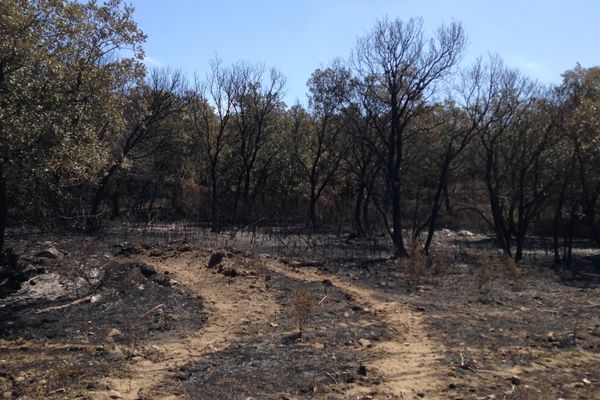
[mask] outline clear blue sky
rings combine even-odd
[[[383,0],[129,0],[136,9],[136,21],[149,37],[145,47],[148,66],[171,66],[182,70],[190,75],[197,71],[203,77],[206,73],[210,60],[217,55],[227,63],[243,60],[277,67],[287,78],[286,103],[291,104],[298,100],[304,102],[307,80],[314,69],[327,65],[335,57],[347,57],[358,38],[370,29],[378,18],[385,16],[407,19],[414,15],[423,17],[426,30],[432,31],[441,23],[456,20],[462,22],[469,39],[465,62],[469,62],[479,56],[495,51],[510,65],[545,83],[560,83],[560,74],[579,62],[585,67],[600,65],[600,0]]]

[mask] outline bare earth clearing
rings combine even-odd
[[[110,399],[417,399],[600,399],[600,293],[596,258],[583,256],[584,267],[577,279],[530,262],[516,275],[495,265],[482,272],[482,261],[454,250],[442,255],[438,267],[418,274],[403,262],[377,257],[351,261],[344,257],[337,262],[310,251],[295,260],[236,246],[215,248],[179,242],[158,245],[118,244],[104,240],[66,238],[51,243],[29,238],[14,243],[30,275],[19,291],[0,299],[0,387],[3,398]],[[312,310],[302,335],[297,335],[295,293],[310,295]],[[360,248],[360,243],[343,244]]]

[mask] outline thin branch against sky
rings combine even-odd
[[[585,66],[600,65],[600,25],[596,22],[600,11],[600,2],[593,0],[532,0],[524,1],[506,0],[472,1],[466,0],[450,1],[438,0],[420,1],[376,0],[372,1],[344,0],[323,1],[317,0],[289,1],[274,0],[202,2],[194,0],[180,0],[167,3],[161,0],[133,0],[136,20],[149,37],[146,47],[146,61],[149,66],[166,65],[181,69],[191,76],[195,70],[202,74],[209,69],[209,60],[217,54],[228,64],[241,60],[261,63],[278,68],[286,75],[288,84],[286,100],[290,105],[297,100],[304,102],[307,80],[315,69],[326,65],[336,57],[347,57],[358,38],[371,28],[377,19],[385,16],[405,18],[422,15],[427,30],[431,32],[439,25],[454,20],[462,22],[469,38],[469,44],[464,63],[491,52],[497,53],[511,66],[544,83],[558,83],[562,72],[571,68],[578,62]]]

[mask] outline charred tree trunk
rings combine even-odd
[[[559,232],[561,224],[562,218],[563,208],[565,197],[566,189],[568,182],[566,178],[562,185],[553,219],[553,238],[554,260],[554,264],[560,264],[561,260],[559,246]]]
[[[4,165],[0,162],[0,254],[4,249],[5,238],[5,234],[7,223],[8,212],[7,195],[7,184],[4,169]]]
[[[99,226],[99,212],[100,206],[106,194],[106,191],[110,182],[110,180],[114,174],[120,166],[120,164],[115,164],[110,168],[100,181],[100,182],[91,203],[90,212],[87,219],[87,230],[90,232],[97,230]]]
[[[400,188],[398,184],[393,184],[391,200],[392,200],[392,222],[393,224],[392,239],[394,247],[394,257],[404,257],[408,254],[404,245],[402,217],[401,202],[401,197]]]
[[[214,163],[211,168],[211,220],[212,230],[215,231],[217,230],[218,218],[218,187],[216,166]]]
[[[424,245],[423,250],[425,254],[429,254],[430,249],[431,245],[433,239],[436,226],[437,220],[442,203],[442,197],[444,190],[447,186],[448,164],[443,169],[441,174],[437,189],[435,194],[430,217],[428,231],[426,241]]]
[[[112,209],[111,218],[114,219],[118,218],[120,215],[120,203],[119,205],[120,194],[118,190],[115,190],[115,191],[112,196]]]
[[[309,208],[308,212],[309,216],[309,221],[311,225],[312,230],[316,231],[318,228],[318,220],[316,211],[317,197],[314,189],[312,189],[311,192],[311,196],[309,202]]]
[[[354,222],[356,231],[359,236],[363,236],[365,233],[364,228],[362,222],[362,217],[364,198],[365,187],[362,181],[359,185],[358,190],[356,196],[354,210]]]

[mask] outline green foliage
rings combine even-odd
[[[112,0],[105,3],[66,1],[1,1],[0,8],[3,16],[0,28],[1,42],[0,64],[2,69],[0,76],[0,162],[14,200],[26,206],[40,207],[33,202],[40,199],[41,192],[48,191],[62,195],[71,187],[91,179],[107,162],[111,153],[104,143],[125,130],[124,106],[128,93],[144,75],[142,43],[145,39],[132,18],[133,9],[118,0]]]
[[[14,221],[74,221],[73,225],[95,228],[107,217],[186,218],[211,221],[215,228],[227,222],[251,224],[308,221],[312,227],[336,224],[339,230],[351,226],[359,236],[387,231],[394,243],[394,254],[413,257],[415,276],[420,273],[436,230],[443,223],[456,228],[465,224],[453,209],[474,210],[487,224],[505,253],[520,259],[526,238],[540,221],[552,220],[556,258],[562,237],[565,260],[574,235],[586,235],[600,242],[600,67],[567,70],[561,85],[549,91],[493,57],[455,75],[454,69],[465,47],[465,35],[459,23],[441,26],[431,38],[425,37],[422,20],[382,19],[359,41],[348,61],[337,60],[328,67],[315,70],[308,82],[308,106],[283,104],[285,79],[279,71],[247,62],[225,65],[216,58],[208,75],[189,86],[180,71],[146,71],[142,62],[145,37],[133,20],[133,9],[120,0],[102,2],[66,0],[0,0],[0,226],[3,230],[7,200]],[[404,247],[407,230],[419,248]]]

